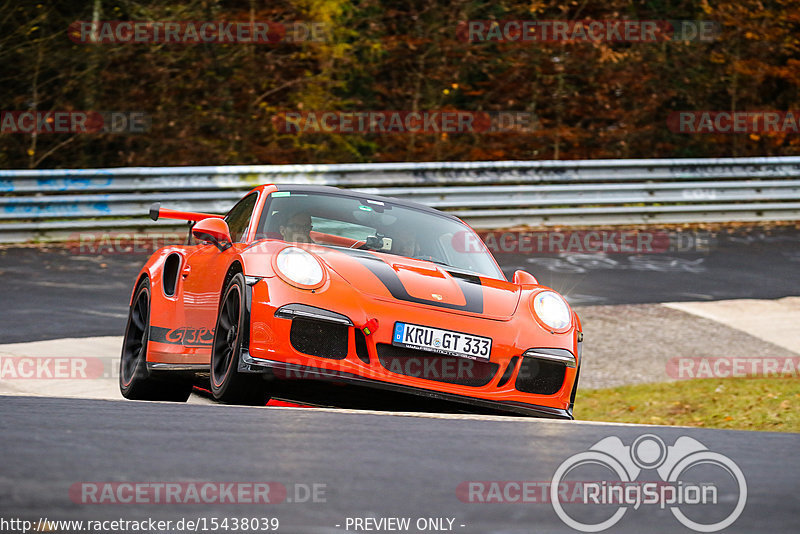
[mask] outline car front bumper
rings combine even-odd
[[[354,290],[325,299],[336,304],[321,309],[319,297],[290,287],[282,283],[268,284],[250,279],[246,299],[246,311],[251,328],[243,342],[240,372],[271,372],[276,378],[321,380],[346,383],[411,394],[477,407],[530,416],[571,419],[577,368],[521,357],[525,350],[535,347],[568,347],[578,357],[579,343],[575,332],[557,335],[541,332],[522,341],[519,330],[530,327],[519,320],[499,321],[464,315],[458,316],[422,306],[393,302],[382,302],[364,297]],[[494,340],[490,362],[482,362],[393,347],[391,339],[393,321],[404,321],[491,336]],[[306,346],[298,349],[293,328],[298,323],[328,325],[344,337],[338,349],[322,356]],[[539,394],[519,389],[521,376],[531,368],[531,362],[534,368],[555,370],[561,373],[557,387]],[[378,319],[378,330],[365,336],[360,329],[372,318]],[[329,343],[334,336],[325,334],[328,330],[322,328],[317,336],[320,344]],[[388,361],[397,362],[401,369],[387,365]],[[533,384],[542,383],[542,377],[534,377]],[[399,352],[401,358],[387,359]],[[452,376],[446,376],[448,362]],[[408,373],[409,366],[419,372]]]

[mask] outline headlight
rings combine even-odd
[[[564,299],[560,295],[553,291],[544,291],[535,295],[533,302],[533,308],[536,315],[544,324],[555,330],[561,330],[569,326],[571,322],[571,313],[569,307]]]
[[[321,283],[324,276],[322,267],[319,261],[310,253],[298,247],[287,247],[277,254],[276,265],[281,275],[289,281],[302,286],[315,286]]]

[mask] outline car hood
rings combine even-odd
[[[474,274],[465,274],[431,262],[369,251],[323,248],[314,251],[326,265],[349,283],[356,290],[374,297],[429,306],[452,313],[476,315],[499,320],[507,320],[512,317],[518,305],[521,293],[520,287],[505,281],[482,277]]]

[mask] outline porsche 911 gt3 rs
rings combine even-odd
[[[263,185],[247,193],[225,216],[163,209],[158,203],[151,208],[151,217],[190,221],[190,244],[162,247],[144,265],[134,286],[120,364],[120,390],[129,399],[186,401],[199,377],[207,378],[211,395],[222,403],[264,405],[276,390],[291,391],[293,385],[310,379],[380,392],[387,390],[472,408],[571,420],[581,360],[582,333],[579,318],[560,294],[539,284],[533,275],[518,270],[509,282],[488,250],[469,226],[452,215],[415,203],[329,187],[290,185]]]

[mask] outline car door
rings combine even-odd
[[[213,335],[223,283],[232,255],[236,253],[233,247],[220,251],[215,245],[208,243],[199,243],[188,257],[182,273],[184,288],[183,297],[185,315],[189,332],[196,332],[198,337],[207,340],[209,331]],[[245,239],[259,195],[255,192],[246,196],[233,207],[224,218],[229,227],[233,243],[241,243]],[[204,344],[197,349],[210,351],[210,343]]]

